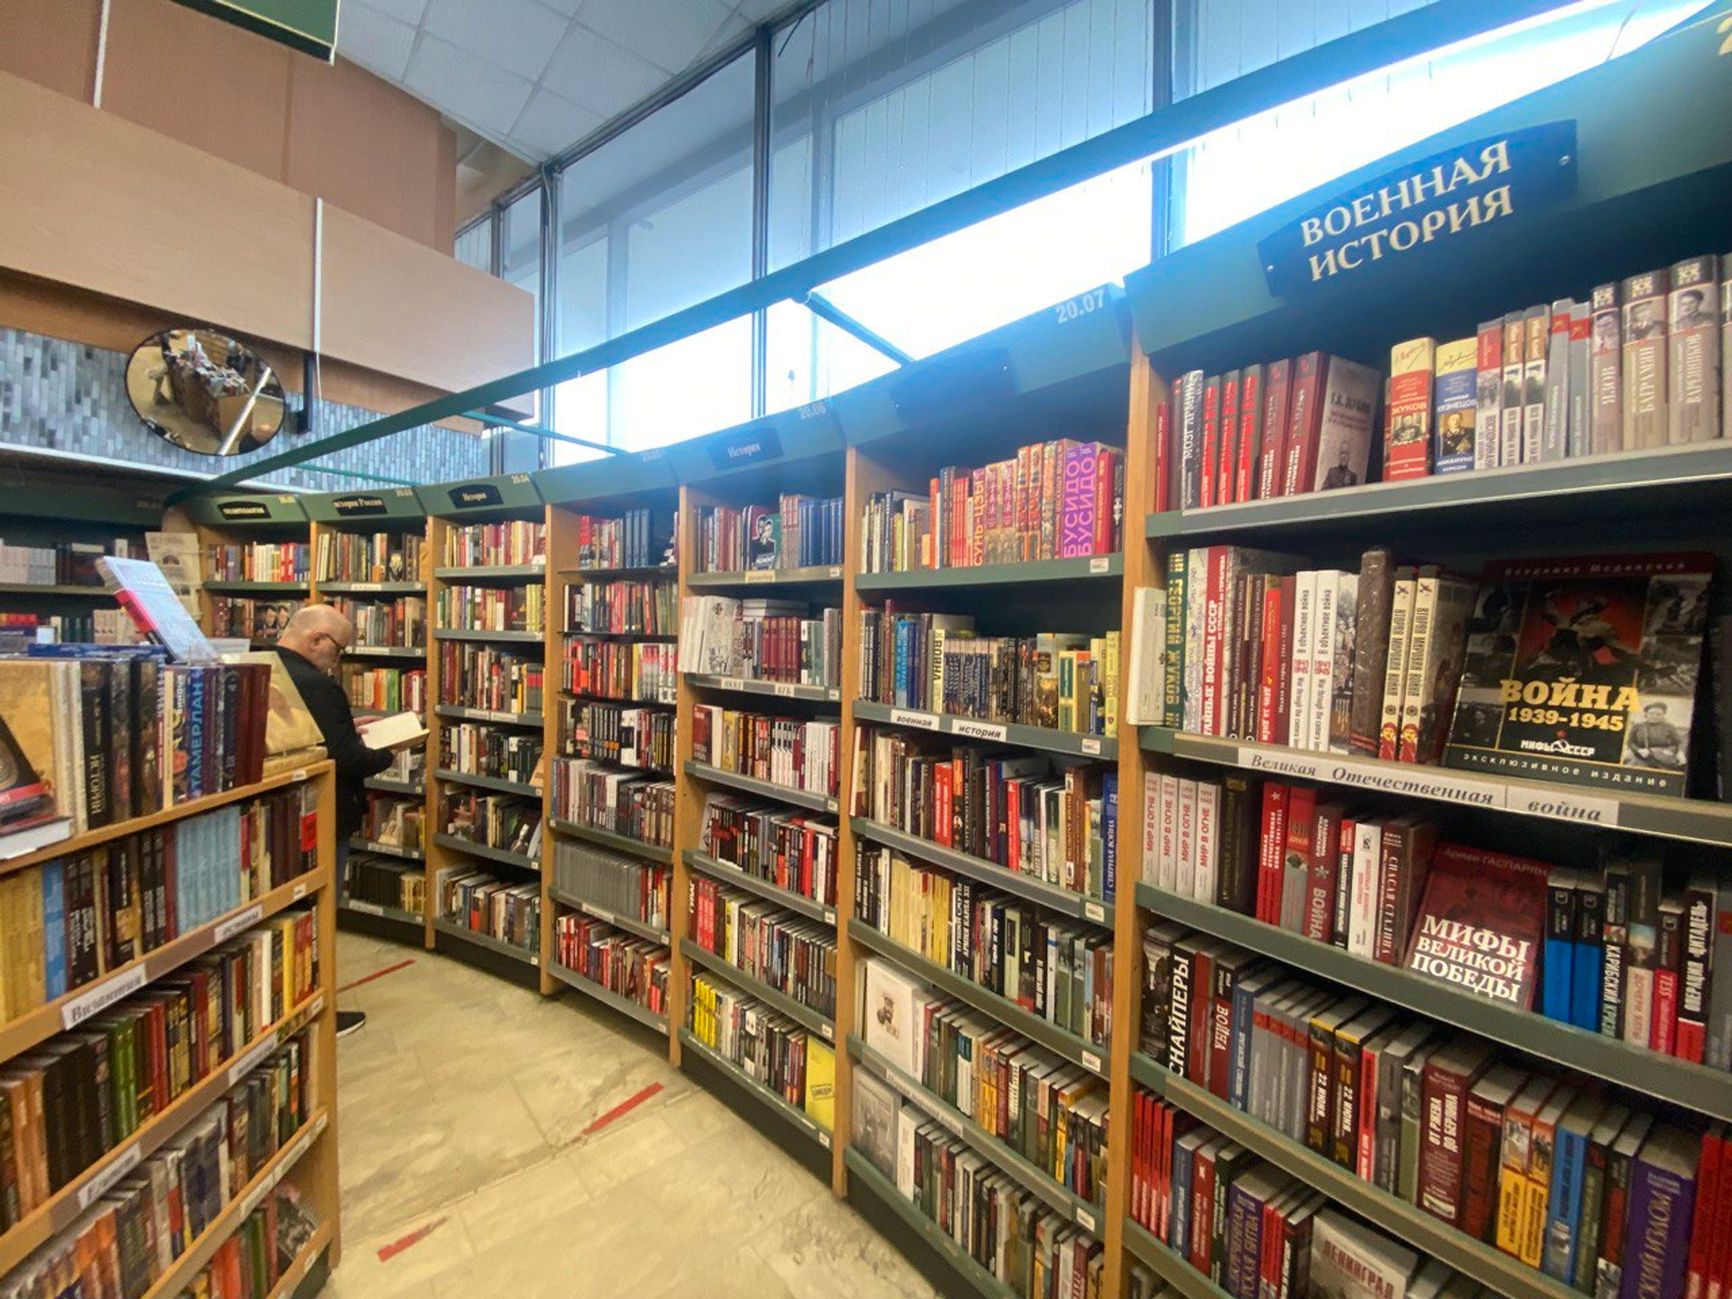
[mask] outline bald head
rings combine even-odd
[[[305,657],[322,671],[331,672],[342,654],[352,641],[353,627],[349,620],[334,607],[324,604],[308,604],[293,615],[279,636],[278,644]]]

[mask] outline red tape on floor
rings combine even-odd
[[[340,993],[362,985],[404,968],[415,963],[413,957],[392,965],[388,966],[341,986],[336,990]]]
[[[379,1261],[386,1262],[423,1240],[448,1219],[441,1217],[418,1228],[397,1240],[382,1247],[377,1251]]]
[[[606,1112],[591,1122],[583,1131],[582,1135],[590,1135],[615,1121],[663,1090],[663,1083],[653,1083]]]

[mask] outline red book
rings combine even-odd
[[[1286,845],[1288,809],[1290,787],[1273,781],[1264,784],[1255,918],[1265,923],[1279,925],[1283,864]]]
[[[1340,831],[1343,814],[1342,804],[1330,802],[1316,808],[1308,873],[1308,894],[1304,919],[1303,936],[1325,943],[1333,943]]]
[[[1169,386],[1168,401],[1156,404],[1156,444],[1158,451],[1156,474],[1156,509],[1162,511],[1182,508],[1183,472],[1179,434],[1183,379],[1174,379]]]
[[[1459,1223],[1462,1206],[1462,1139],[1468,1093],[1490,1064],[1493,1045],[1481,1039],[1465,1038],[1449,1043],[1431,1055],[1423,1067],[1421,1090],[1422,1097],[1418,1192],[1418,1207],[1453,1227]]]
[[[1198,1149],[1195,1157],[1192,1178],[1192,1204],[1189,1228],[1188,1259],[1193,1268],[1206,1275],[1210,1271],[1216,1162],[1222,1142],[1218,1139]]]
[[[1328,363],[1326,353],[1315,351],[1301,355],[1296,362],[1285,455],[1282,495],[1294,495],[1311,491],[1315,475],[1323,412],[1321,404],[1322,386]]]
[[[1275,705],[1272,734],[1268,742],[1284,745],[1289,734],[1292,703],[1292,663],[1294,638],[1295,598],[1297,580],[1292,574],[1281,578],[1281,602],[1279,636],[1274,664],[1275,678]]]
[[[1422,893],[1436,831],[1435,824],[1416,814],[1392,819],[1384,825],[1381,849],[1381,882],[1373,956],[1380,963],[1395,965],[1406,951],[1415,907]]]
[[[1232,503],[1234,499],[1234,486],[1239,458],[1240,376],[1238,371],[1229,371],[1222,379],[1220,402],[1220,443],[1216,498],[1216,504]]]
[[[1718,1196],[1724,1194],[1723,1179],[1725,1159],[1725,1124],[1716,1124],[1703,1136],[1697,1175],[1697,1197],[1691,1232],[1687,1269],[1686,1299],[1700,1299],[1707,1294],[1710,1277],[1714,1210]]]
[[[1284,616],[1283,590],[1285,578],[1267,582],[1263,592],[1263,612],[1261,622],[1261,643],[1258,658],[1257,698],[1253,737],[1260,743],[1274,743],[1276,709],[1286,675],[1285,663],[1281,645]]]
[[[1242,370],[1240,381],[1240,408],[1238,442],[1238,461],[1233,498],[1238,502],[1252,501],[1260,461],[1262,420],[1264,401],[1262,377],[1263,367],[1254,365]]]
[[[1286,461],[1293,361],[1282,359],[1269,365],[1265,385],[1262,445],[1259,458],[1257,493],[1258,500],[1282,495]]]
[[[1203,400],[1203,420],[1201,482],[1201,507],[1216,505],[1216,495],[1220,434],[1220,412],[1221,378],[1216,376],[1206,379]]]
[[[1458,1225],[1465,1234],[1487,1243],[1494,1243],[1498,1207],[1504,1113],[1509,1100],[1527,1079],[1517,1071],[1500,1067],[1491,1069],[1468,1093],[1462,1142],[1462,1205]]]
[[[1315,828],[1317,790],[1308,786],[1293,786],[1289,794],[1286,841],[1283,864],[1281,909],[1272,923],[1299,933],[1303,929],[1304,908],[1308,899],[1309,873]]]
[[[1547,867],[1544,863],[1480,848],[1444,843],[1435,848],[1409,941],[1402,947],[1404,968],[1452,986],[1528,1011],[1534,1008],[1547,902]],[[1485,968],[1488,954],[1503,963],[1495,974]]]
[[[1212,997],[1216,960],[1221,954],[1222,943],[1216,940],[1208,940],[1195,945],[1191,957],[1190,997],[1187,1027],[1186,1078],[1200,1086],[1206,1086],[1210,1040],[1214,1009]]]
[[[1103,446],[1098,448],[1094,461],[1096,472],[1093,553],[1098,555],[1111,553],[1114,549],[1113,501],[1115,472],[1120,459],[1119,453]]]
[[[1216,545],[1207,548],[1204,611],[1201,719],[1199,729],[1202,735],[1222,734],[1221,719],[1223,688],[1220,669],[1222,657],[1225,616],[1224,578],[1227,561],[1228,546]]]

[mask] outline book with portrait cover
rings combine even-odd
[[[1419,1267],[1420,1257],[1414,1251],[1329,1208],[1315,1215],[1310,1260],[1310,1294],[1313,1299],[1382,1299],[1406,1294],[1410,1278]]]
[[[1548,866],[1517,856],[1450,843],[1437,845],[1404,960],[1404,968],[1488,999],[1532,1010],[1539,981]]]
[[[1714,557],[1704,552],[1513,560],[1490,566],[1469,625],[1464,667],[1443,762],[1474,771],[1680,796],[1686,794],[1692,722],[1702,661]]]

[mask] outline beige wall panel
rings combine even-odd
[[[101,0],[5,0],[0,3],[0,72],[23,76],[56,91],[88,102],[91,95]],[[44,16],[52,6],[52,22]]]

